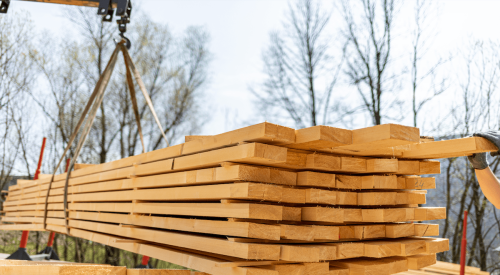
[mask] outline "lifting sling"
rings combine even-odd
[[[158,127],[168,147],[169,143],[156,113],[150,97],[143,82],[139,72],[135,66],[129,54],[124,39],[117,44],[105,69],[98,81],[94,90],[89,99],[62,155],[51,177],[46,195],[45,202],[43,224],[45,230],[47,226],[48,201],[50,192],[55,175],[66,155],[76,138],[80,129],[85,121],[85,124],[82,130],[81,135],[75,150],[74,155],[71,159],[65,181],[64,190],[64,211],[66,234],[69,234],[68,219],[68,204],[67,200],[69,180],[70,175],[85,141],[89,133],[92,126],[98,110],[102,103],[104,94],[112,74],[120,51],[123,53],[126,69],[127,83],[130,93],[134,113],[141,141],[142,148],[142,152],[145,153],[145,145],[142,131],[133,81],[132,77],[133,75],[152,113]]]

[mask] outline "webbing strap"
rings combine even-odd
[[[121,44],[121,49],[124,55],[125,60],[134,75],[135,79],[141,90],[152,113],[159,129],[168,147],[169,143],[166,137],[160,122],[155,111],[153,104],[145,86],[143,82],[139,72],[135,66],[125,46],[126,45]]]
[[[134,113],[138,126],[143,152],[145,152],[145,147],[135,93],[131,72],[132,72],[142,92],[159,128],[168,148],[169,143],[166,137],[153,105],[151,99],[141,78],[140,74],[134,64],[125,46],[120,41],[117,45],[103,73],[100,77],[93,92],[90,97],[80,119],[71,136],[62,156],[53,172],[48,188],[45,201],[43,225],[45,230],[47,225],[48,201],[52,185],[55,175],[76,137],[88,113],[86,122],[81,134],[80,139],[75,150],[74,155],[71,159],[66,176],[64,190],[64,211],[66,234],[69,234],[68,215],[68,204],[67,199],[70,174],[76,162],[78,157],[92,126],[98,110],[102,103],[105,92],[116,63],[119,50],[123,52],[127,74],[127,82],[131,96],[131,100],[133,105]]]
[[[82,146],[89,132],[98,109],[102,101],[105,88],[106,88],[114,68],[119,50],[119,43],[113,53],[110,60],[107,65],[106,69],[100,77],[92,94],[82,114],[80,119],[73,132],[61,158],[53,172],[48,188],[45,200],[44,215],[43,225],[45,230],[47,225],[48,200],[52,185],[55,175],[76,137],[90,108],[92,108],[81,136],[73,158],[72,158],[66,174],[66,178],[64,192],[64,212],[66,229],[66,233],[69,235],[67,209],[67,192],[70,172],[73,168]]]
[[[126,68],[126,76],[130,94],[133,107],[133,110],[135,117],[142,146],[142,153],[145,153],[145,145],[142,130],[137,102],[135,89],[132,77],[127,60],[124,54],[124,60]]]

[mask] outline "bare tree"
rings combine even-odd
[[[77,123],[86,101],[88,93],[85,87],[85,82],[84,75],[81,75],[79,55],[80,51],[77,43],[61,41],[52,37],[48,34],[44,34],[50,40],[40,45],[37,55],[32,55],[41,77],[40,80],[46,83],[43,90],[37,90],[32,93],[33,100],[37,103],[45,117],[48,121],[50,126],[46,134],[51,145],[48,151],[48,157],[51,161],[45,162],[50,164],[49,170],[52,172],[66,145],[67,145]],[[58,58],[54,57],[54,49],[58,54]],[[71,148],[69,158],[73,153],[74,148]]]
[[[351,84],[355,85],[363,101],[364,106],[372,118],[374,126],[382,123],[383,118],[388,117],[390,109],[396,107],[400,102],[394,92],[399,84],[401,72],[394,68],[393,37],[394,22],[398,11],[396,0],[359,0],[353,1],[343,0],[341,9],[345,24],[344,35],[347,41],[346,53],[347,59],[347,68],[345,72]],[[389,97],[390,93],[394,94]]]
[[[429,203],[439,205],[446,200],[447,212],[447,218],[442,227],[442,236],[450,239],[450,251],[443,253],[439,256],[440,260],[450,261],[456,263],[460,262],[461,241],[463,226],[463,211],[467,210],[469,214],[467,236],[469,241],[467,249],[468,253],[467,265],[474,265],[491,272],[500,268],[494,248],[500,246],[500,239],[497,231],[500,226],[500,218],[494,206],[489,203],[481,191],[476,179],[474,170],[465,158],[458,158],[445,163],[446,169],[446,185],[440,185],[429,201]],[[500,57],[497,52],[499,47],[498,43],[490,42],[474,41],[470,46],[459,53],[453,65],[457,68],[456,83],[455,89],[460,92],[453,102],[453,108],[451,112],[451,119],[446,122],[450,125],[448,137],[464,137],[476,132],[499,129],[500,108],[496,104],[500,98],[497,81],[500,71]],[[499,173],[500,159],[490,158],[490,167],[495,174]]]
[[[29,14],[13,12],[7,15],[0,16],[0,190],[2,190],[9,181],[14,173],[19,171],[20,160],[23,153],[21,145],[25,143],[26,127],[22,127],[25,121],[22,117],[22,113],[26,111],[23,107],[27,105],[25,101],[25,95],[33,86],[35,78],[35,73],[30,56],[32,49],[32,42],[28,39],[33,36],[31,31],[32,27]]]
[[[134,46],[131,51],[132,58],[140,61],[135,64],[141,74],[147,89],[155,105],[166,134],[173,139],[184,133],[188,134],[198,130],[203,109],[200,103],[203,98],[203,89],[207,83],[210,54],[208,50],[209,35],[202,27],[189,27],[182,35],[173,36],[166,26],[153,22],[144,15],[138,15],[134,25],[129,26],[129,35]],[[49,42],[44,42],[39,51],[31,55],[41,74],[41,81],[46,83],[43,87],[49,89],[30,93],[51,126],[46,131],[52,146],[49,147],[50,163],[54,165],[67,144],[91,92],[94,88],[114,46],[111,33],[115,31],[116,25],[102,23],[93,9],[74,8],[70,19],[79,28],[82,39],[59,41],[48,34],[45,36]],[[125,83],[124,64],[122,59],[118,64],[92,129],[80,156],[80,162],[91,163],[102,163],[113,159],[131,156],[137,153],[139,136],[128,93]],[[138,93],[140,117],[147,140],[148,149],[153,150],[159,148],[164,144],[145,101]],[[89,254],[79,253],[88,247],[95,251],[95,245],[79,239],[64,237],[63,242],[80,249],[72,250],[65,249],[62,254],[79,262],[84,262]],[[118,265],[124,252],[114,248],[105,246],[105,256],[101,259],[104,263]]]
[[[424,106],[437,96],[443,93],[448,88],[447,79],[440,74],[440,68],[449,60],[439,58],[434,62],[424,58],[429,54],[434,36],[436,35],[434,22],[437,17],[437,9],[435,1],[423,0],[416,0],[413,7],[414,23],[414,27],[411,34],[412,38],[410,75],[411,81],[412,96],[413,126],[418,127],[417,119]],[[432,95],[426,95],[424,90],[428,90],[432,91]],[[423,68],[426,64],[432,64],[427,68]]]
[[[175,37],[171,44],[172,49],[171,53],[162,52],[162,42],[150,47],[151,51],[149,57],[144,58],[138,53],[138,57],[141,61],[139,66],[143,73],[149,93],[155,100],[159,117],[163,125],[165,134],[173,141],[188,133],[193,133],[199,130],[202,123],[206,122],[208,115],[201,105],[204,98],[203,91],[208,82],[208,70],[211,59],[211,54],[207,48],[211,37],[203,27],[188,27],[181,36]],[[141,112],[144,119],[149,120],[149,136],[150,142],[149,149],[154,150],[164,145],[162,136],[158,131],[144,103]],[[157,29],[166,29],[166,27],[156,24]]]
[[[333,59],[334,46],[329,39],[326,28],[330,20],[330,13],[324,11],[320,1],[308,0],[301,0],[289,5],[285,22],[281,31],[275,31],[270,34],[270,47],[263,53],[264,71],[267,80],[257,89],[250,89],[257,98],[257,106],[269,117],[280,120],[280,118],[291,119],[298,128],[323,124],[332,124],[335,120],[333,115],[342,108],[338,99],[332,96],[340,74],[344,57],[342,52],[339,58]]]
[[[34,71],[31,67],[31,61],[29,54],[32,48],[32,44],[29,38],[32,37],[30,15],[26,13],[22,14],[13,12],[10,14],[1,16],[0,19],[0,112],[12,100],[19,94],[25,92],[30,89],[34,79]]]
[[[84,77],[87,81],[86,86],[89,95],[94,88],[105,67],[111,52],[114,47],[113,40],[113,34],[116,30],[116,26],[102,21],[93,9],[85,8],[67,8],[66,11],[68,19],[72,21],[74,25],[80,29],[79,33],[83,38],[83,42],[77,45],[81,53],[76,60]],[[117,137],[118,132],[118,128],[113,111],[112,102],[106,97],[103,102],[97,115],[89,140],[94,141],[93,147],[97,154],[99,163],[103,163],[109,160],[109,154],[112,149],[113,144]],[[106,94],[114,93],[114,89],[108,89]]]

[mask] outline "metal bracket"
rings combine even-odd
[[[129,17],[130,17],[131,8],[131,4],[129,4],[129,0],[114,0],[117,4],[117,8],[116,15],[124,17],[124,16]]]
[[[7,13],[9,7],[10,1],[11,0],[1,0],[0,5],[0,13]]]
[[[116,11],[116,16],[125,17],[126,17],[130,18],[131,8],[131,4],[129,0],[99,0],[99,2],[98,15],[102,15],[103,17],[103,21],[107,22],[111,22],[113,19],[114,10],[111,5],[115,2],[117,6]]]
[[[132,10],[132,4],[130,1],[126,0],[116,0],[114,1],[118,1],[118,6],[116,14],[121,17],[120,19],[116,21],[118,25],[119,31],[122,33],[126,32],[127,28],[126,29],[126,24],[130,23],[131,14]],[[123,7],[122,8],[126,11],[123,13],[119,13],[121,4],[125,4],[127,6]]]
[[[114,10],[111,5],[111,0],[100,0],[98,10],[98,15],[100,15],[104,18],[102,20],[105,22],[111,22],[113,18]]]

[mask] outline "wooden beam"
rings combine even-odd
[[[229,268],[235,267],[239,267],[258,266],[262,266],[280,264],[291,263],[287,261],[239,261],[237,262],[224,262],[216,263],[217,268],[218,267],[231,267]]]
[[[353,242],[347,242],[343,243],[333,243],[327,244],[336,247],[337,253],[337,259],[343,259],[352,258],[363,257],[364,255],[364,245],[363,243]]]
[[[276,240],[280,240],[280,234],[284,235],[282,227],[287,225],[273,225],[244,222],[236,222],[198,219],[190,219],[167,217],[145,216],[109,213],[89,212],[72,211],[68,214],[71,219],[88,220],[121,224],[127,224],[173,230],[211,234],[263,239]],[[297,235],[298,239],[303,239],[295,232],[296,230],[289,229],[286,235],[287,239],[293,239]]]
[[[141,202],[137,203],[68,203],[68,210],[125,213],[136,213],[185,216],[212,217],[259,219],[278,221],[285,217],[295,218],[296,215],[300,218],[301,209],[296,207],[289,207],[274,205],[243,203],[144,203]],[[20,211],[44,210],[44,204],[36,205],[18,206],[13,209]],[[63,203],[48,204],[48,210],[63,210]],[[284,209],[293,213],[284,214]]]
[[[258,167],[246,165],[235,165],[229,166],[181,172],[150,176],[121,180],[116,180],[116,176],[105,176],[101,175],[102,181],[111,180],[111,181],[92,183],[100,178],[76,181],[70,178],[68,193],[83,193],[95,191],[109,191],[139,188],[170,187],[195,185],[221,183],[239,181],[247,181],[278,184],[283,185],[296,185],[296,173],[282,170],[264,167]],[[37,196],[45,196],[47,192],[41,192],[48,189],[48,184],[44,184],[24,189],[17,190],[10,193],[8,199],[13,199],[20,195],[29,193],[40,192]],[[51,194],[58,195],[62,195],[64,183],[55,182],[52,187]],[[127,177],[134,172],[129,170],[123,177]],[[84,179],[85,177],[79,178]]]
[[[245,259],[280,260],[280,246],[259,244],[240,243],[230,242],[224,239],[188,234],[147,229],[122,227],[108,224],[83,221],[70,220],[69,224],[71,227],[121,236],[136,239],[181,247],[198,250]]]
[[[281,245],[281,250],[279,259],[285,261],[311,262],[320,262],[320,252],[319,248],[315,247],[306,246],[290,245]]]
[[[185,270],[165,269],[127,269],[127,275],[208,275],[210,274],[199,272],[194,272],[190,270]]]
[[[28,231],[45,231],[42,224],[0,224],[0,230],[11,231],[27,230]]]
[[[423,207],[421,208],[416,208],[414,211],[414,219],[412,220],[419,221],[433,220],[442,219],[446,219],[446,208],[444,207]]]
[[[141,164],[163,160],[171,159],[174,157],[182,155],[181,154],[183,144],[157,150],[126,158],[94,166],[90,166],[82,169],[71,171],[70,178],[76,178],[88,175],[90,175],[130,167],[134,165]],[[16,190],[49,182],[50,178],[33,181],[25,181],[27,180],[20,181],[18,185],[9,186],[9,190]],[[54,181],[64,181],[66,177],[66,173],[62,173],[54,177]]]
[[[331,275],[349,275],[350,273],[348,268],[344,268],[332,266],[331,267],[330,265],[328,274]]]
[[[302,207],[302,221],[317,221],[321,222],[340,223],[344,222],[344,209],[335,208],[315,207]]]
[[[312,241],[314,240],[315,236],[315,228],[311,226],[301,226],[284,224],[280,224],[279,226],[280,230],[280,235],[281,239],[297,240]],[[232,234],[228,234],[226,235],[230,235]]]
[[[185,143],[187,143],[194,140],[204,139],[209,137],[213,137],[210,135],[186,135],[185,138]]]
[[[43,267],[36,265],[14,265],[4,266],[0,265],[0,273],[4,275],[32,274],[39,274],[43,269],[43,274],[52,275],[77,274],[93,274],[97,273],[104,275],[127,275],[127,268],[125,267],[104,266],[100,265],[70,265],[61,264],[57,265],[43,265]]]
[[[322,173],[318,172],[306,171],[297,173],[297,185],[302,186],[327,188],[350,189],[407,189],[405,188],[398,188],[397,182],[398,178],[394,175],[380,175],[358,176]]]
[[[398,184],[398,188],[396,189],[435,189],[436,187],[435,178],[433,177],[424,178],[418,177],[399,177],[397,178]]]
[[[418,255],[410,256],[407,258],[408,264],[408,268],[411,269],[420,269],[431,265],[436,264],[436,254],[432,254],[430,255]]]
[[[439,236],[440,234],[439,228],[439,224],[416,223],[414,223],[414,224],[414,228],[415,236],[423,237],[428,236]]]
[[[183,147],[182,154],[192,154],[238,144],[240,142],[257,142],[271,144],[295,143],[295,131],[294,129],[266,122],[254,125],[228,132],[217,135],[197,139],[186,142]]]
[[[234,183],[230,184],[224,184],[195,186],[166,188],[158,189],[147,189],[123,191],[102,192],[68,195],[68,201],[75,202],[91,202],[128,201],[136,200],[151,201],[207,201],[211,200],[216,201],[223,199],[239,199],[280,202],[284,199],[283,192],[283,187],[274,185],[253,183]],[[297,189],[286,188],[289,193],[299,193],[303,190]],[[62,201],[53,201],[55,202],[63,202]]]
[[[395,124],[385,124],[351,131],[325,126],[318,126],[302,129],[296,131],[296,144],[292,144],[286,145],[287,147],[308,150],[339,154],[363,156],[379,156],[394,157],[402,155],[402,149],[396,149],[392,147],[417,143],[420,141],[418,128],[409,127]],[[352,136],[352,141],[349,141],[349,136]]]
[[[115,238],[109,235],[72,228],[70,232],[72,236],[83,238],[135,253],[145,255],[176,264],[182,266],[211,274],[232,275],[279,275],[278,272],[253,268],[239,267],[227,268],[215,266],[217,263],[226,262],[228,261],[226,260],[206,255],[201,255],[196,253],[184,251],[170,247],[162,247],[157,245],[143,244],[127,244],[114,242]]]
[[[386,233],[385,231],[386,225],[382,224],[378,224],[376,225],[348,225],[338,226],[339,230],[339,236],[340,240],[356,240],[375,239],[386,238]]]
[[[340,146],[352,144],[352,131],[328,126],[314,126],[312,127],[296,130],[295,133],[296,138],[294,143],[286,145],[287,147],[292,148],[306,150],[314,150],[326,148],[332,148]]]
[[[175,159],[173,169],[177,170],[198,169],[213,166],[225,161],[248,163],[268,166],[269,165],[279,163],[285,163],[287,159],[287,149],[280,147],[257,143],[250,143],[232,147],[215,150],[196,154],[187,156],[179,157]]]
[[[485,138],[477,137],[469,137],[465,138],[431,142],[423,143],[411,145],[408,151],[403,151],[403,158],[422,159],[431,159],[448,158],[465,156],[469,156],[475,153],[492,152],[498,151],[498,148],[492,143]]]
[[[364,245],[364,256],[374,258],[382,258],[387,257],[398,256],[402,254],[401,250],[401,246],[400,244],[396,242],[380,241],[374,241],[370,242],[365,242]]]
[[[399,223],[397,224],[388,224],[385,226],[386,232],[386,237],[389,238],[400,238],[404,237],[415,236],[415,224],[411,223]]]
[[[95,166],[97,164],[89,164],[77,163],[75,164],[74,165],[74,170],[76,170],[83,169],[83,168]]]

